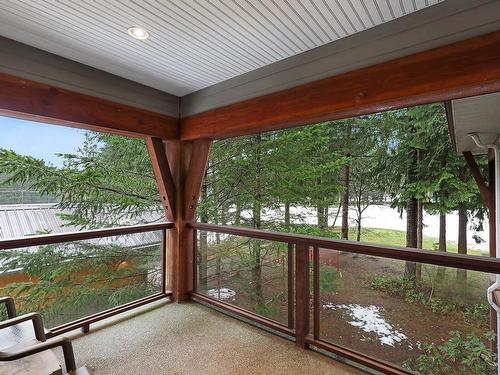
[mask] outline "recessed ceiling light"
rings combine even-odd
[[[143,40],[147,39],[149,36],[149,35],[148,31],[143,28],[139,26],[132,26],[128,28],[128,34],[134,38],[136,39]]]

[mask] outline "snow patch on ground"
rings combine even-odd
[[[383,317],[383,308],[373,305],[367,306],[363,306],[356,304],[340,304],[328,303],[323,305],[323,309],[333,309],[331,310],[342,309],[350,316],[352,320],[347,322],[353,326],[358,327],[366,333],[374,333],[381,344],[388,345],[394,347],[395,344],[408,340],[407,336],[387,322]]]
[[[219,289],[211,289],[207,291],[208,296],[219,300],[230,300],[234,301],[236,296],[236,292],[233,290],[226,288],[221,288]]]

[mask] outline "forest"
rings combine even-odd
[[[360,241],[369,241],[439,251],[468,252],[466,230],[482,228],[487,212],[463,156],[456,155],[449,132],[443,104],[428,105],[234,138],[214,141],[204,179],[197,214],[199,222],[242,226]],[[488,343],[492,338],[488,322],[489,307],[484,300],[490,275],[347,254],[321,252],[322,319],[327,322],[324,337],[428,374],[470,373],[485,374],[495,370],[495,360]],[[143,140],[90,132],[78,152],[58,155],[64,162],[62,167],[55,167],[45,161],[0,148],[0,174],[3,186],[20,185],[43,196],[52,196],[69,224],[88,229],[115,226],[124,221],[144,222],[145,213],[161,215],[162,210],[155,179]],[[287,250],[283,244],[215,234],[201,231],[198,235],[198,289],[211,297],[225,300],[279,321],[285,319]],[[131,295],[121,291],[123,284],[107,281],[118,274],[130,281],[140,268],[149,273],[160,272],[149,257],[132,254],[133,261],[115,248],[88,246],[75,251],[41,248],[35,257],[22,251],[3,252],[0,259],[0,272],[19,267],[29,272],[31,282],[7,285],[6,290],[19,296],[31,296],[29,306],[46,310],[44,289],[52,282],[66,280],[74,270],[92,266],[96,272],[79,278],[77,286],[63,296],[75,306],[86,303],[94,288],[103,299],[113,296],[112,301],[103,302],[104,307],[131,299]],[[396,233],[363,227],[365,211],[374,204],[396,208],[406,219],[406,231],[395,241]],[[424,212],[440,216],[439,236],[436,240],[423,237]],[[455,245],[446,241],[446,213],[457,212],[459,219],[458,237]],[[132,271],[117,267],[115,274],[107,267],[95,267],[96,251],[100,257],[135,264]],[[129,287],[134,297],[149,293],[158,277],[141,278],[142,292]],[[380,323],[376,329],[366,329],[360,315],[371,315]],[[314,210],[316,225],[306,224],[303,209]],[[482,173],[487,174],[487,159],[477,158]],[[391,312],[400,312],[391,317],[398,322],[388,323]],[[87,299],[80,296],[85,288]],[[58,294],[51,288],[51,298]],[[440,324],[444,315],[447,324]]]

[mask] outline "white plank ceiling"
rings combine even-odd
[[[0,0],[0,35],[147,85],[180,96],[190,93],[275,62],[433,5],[442,0],[169,0]],[[143,41],[132,39],[127,33],[127,28],[137,24],[150,32],[150,39]]]

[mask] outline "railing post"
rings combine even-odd
[[[178,303],[189,299],[194,287],[193,280],[194,255],[193,250],[193,228],[188,224],[196,219],[196,207],[209,156],[211,141],[206,139],[201,139],[191,142],[185,142],[177,140],[167,140],[164,147],[167,161],[162,168],[170,168],[174,187],[170,190],[173,196],[175,211],[173,215],[175,221],[175,227],[169,241],[170,255],[167,261],[173,265],[167,265],[173,273],[171,282],[174,298]]]
[[[196,291],[198,287],[198,268],[201,263],[198,252],[199,252],[198,243],[198,233],[196,229],[193,229],[193,291]]]
[[[296,268],[295,273],[295,288],[296,302],[295,321],[296,341],[296,345],[302,348],[307,348],[306,337],[309,333],[309,313],[310,309],[309,274],[309,246],[305,243],[297,243],[295,250],[295,264]]]
[[[293,329],[295,325],[294,316],[294,261],[293,257],[294,251],[293,244],[288,242],[288,247],[287,262],[288,260],[287,269],[287,284],[288,294],[287,298],[288,312],[288,328]]]
[[[166,258],[167,260],[167,234],[166,229],[164,229],[160,232],[162,232],[161,251],[161,293],[165,293],[166,291],[167,265]]]
[[[319,252],[319,247],[314,245],[313,252],[313,335],[315,340],[318,340],[320,335],[320,281]]]

